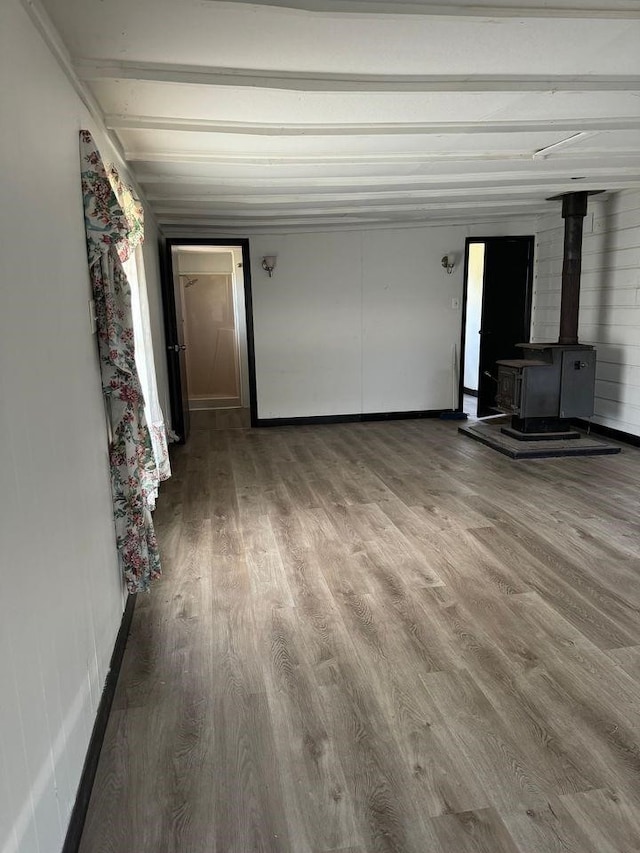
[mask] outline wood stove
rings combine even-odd
[[[593,416],[596,355],[595,347],[578,343],[578,321],[583,221],[587,211],[587,199],[591,192],[575,192],[556,197],[562,200],[562,213],[565,223],[560,332],[558,343],[529,343],[517,345],[523,352],[523,359],[498,360],[496,408],[512,416],[511,427],[502,430],[508,434],[523,439],[579,438],[581,434],[570,430],[570,419]]]
[[[570,431],[570,419],[591,417],[593,412],[596,354],[594,347],[589,345],[544,344],[522,344],[524,359],[504,360],[499,362],[496,404],[500,410],[512,415],[510,435],[513,431],[525,434],[530,439],[532,434],[570,433],[570,437],[578,437],[578,433]]]

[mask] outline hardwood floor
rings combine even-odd
[[[250,410],[247,408],[221,408],[219,409],[193,410],[190,413],[191,425],[193,430],[210,429],[227,429],[248,428],[250,425]]]
[[[626,447],[620,456],[515,462],[457,434],[455,423],[421,420],[260,430],[196,428],[188,445],[173,454],[174,477],[163,486],[156,517],[165,576],[138,604],[87,819],[81,853],[368,853],[374,851],[413,853],[634,853],[640,850],[640,452]]]

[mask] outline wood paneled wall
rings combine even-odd
[[[627,191],[606,197],[601,201],[591,198],[584,230],[579,332],[581,342],[594,344],[597,348],[598,363],[594,422],[640,436],[640,191]],[[559,203],[557,213],[543,218],[537,223],[536,270],[534,291],[532,340],[540,342],[557,340],[558,333],[563,245],[563,223]]]

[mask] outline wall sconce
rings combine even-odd
[[[272,273],[276,266],[277,260],[276,256],[266,256],[262,258],[262,268],[268,273],[269,277],[272,277]]]
[[[441,260],[441,264],[444,269],[446,269],[447,274],[450,275],[452,274],[455,264],[455,259],[453,255],[444,255]]]

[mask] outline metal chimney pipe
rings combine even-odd
[[[588,192],[573,192],[562,195],[562,216],[565,221],[560,324],[558,343],[567,345],[578,344],[579,305],[583,231],[583,221],[587,211]]]

